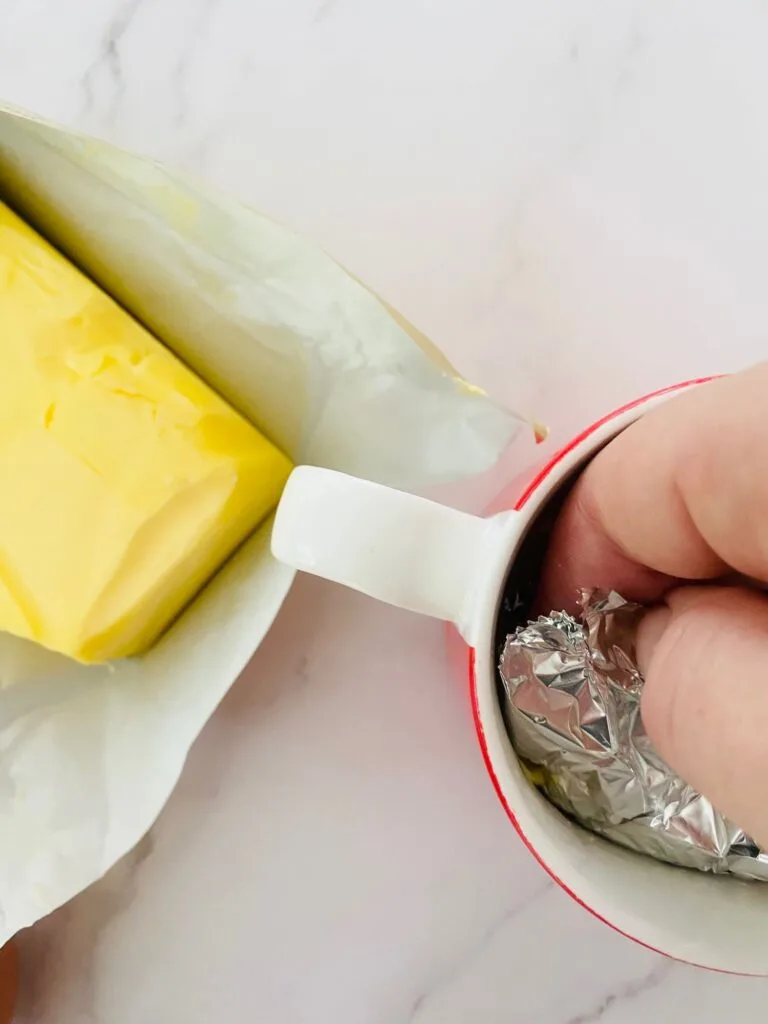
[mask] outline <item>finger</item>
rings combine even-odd
[[[643,603],[650,603],[659,599],[673,584],[672,578],[637,561],[613,539],[610,525],[604,521],[600,502],[604,477],[602,466],[596,460],[578,481],[557,520],[548,545],[536,610],[546,614],[552,609],[563,609],[575,614],[579,610],[581,589],[614,589],[629,599]]]
[[[681,587],[667,594],[664,612],[649,614],[638,636],[638,656],[646,678],[642,707],[643,724],[659,753],[676,772],[711,800],[715,807],[768,848],[768,597],[748,589],[713,587]]]
[[[768,444],[768,363],[744,373],[693,388],[642,417],[596,456],[577,482],[555,527],[542,580],[543,601],[552,607],[571,606],[579,587],[611,586],[638,600],[654,600],[678,579],[697,580],[718,577],[730,567],[750,576],[768,580],[768,481],[763,454]]]

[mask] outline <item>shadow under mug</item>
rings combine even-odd
[[[409,494],[324,469],[298,466],[289,480],[278,509],[271,545],[275,557],[293,567],[343,584],[391,604],[453,623],[467,646],[472,706],[481,752],[497,794],[524,843],[560,886],[600,920],[646,947],[682,961],[720,971],[758,975],[768,975],[768,885],[669,866],[618,847],[568,820],[526,781],[508,738],[500,705],[497,672],[499,647],[515,613],[503,596],[511,591],[532,597],[549,525],[568,485],[595,453],[638,418],[682,390],[703,382],[691,381],[645,397],[599,420],[563,448],[522,487],[507,488],[488,517],[476,517]]]

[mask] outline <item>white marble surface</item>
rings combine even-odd
[[[768,130],[766,118],[768,10],[756,0],[735,5],[711,0],[58,0],[0,0],[0,97],[200,173],[319,241],[430,334],[466,373],[507,401],[550,420],[557,441],[595,414],[657,385],[754,361],[768,351]],[[610,933],[556,891],[518,843],[493,795],[474,744],[465,694],[446,671],[440,627],[310,580],[298,583],[274,631],[198,743],[179,789],[152,835],[109,879],[21,939],[25,974],[19,1020],[27,1024],[577,1024],[689,1019],[710,1022],[764,1015],[768,983],[713,976],[663,961]],[[456,504],[478,509],[526,454],[520,444],[488,478],[449,491]]]

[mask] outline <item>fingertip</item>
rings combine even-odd
[[[592,514],[583,498],[581,488],[577,488],[569,497],[560,514],[550,537],[542,571],[541,583],[537,603],[537,610],[544,613],[555,610],[578,614],[581,605],[580,596],[584,589],[615,589],[631,599],[635,599],[639,591],[646,591],[646,581],[655,574],[627,558],[613,543]],[[655,597],[663,585],[655,580],[651,591]]]

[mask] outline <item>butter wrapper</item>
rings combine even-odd
[[[10,109],[0,109],[0,195],[298,463],[326,466],[407,490],[479,473],[493,464],[522,421],[461,380],[419,332],[325,253],[242,203],[156,164]],[[178,779],[192,742],[264,637],[291,585],[293,572],[271,559],[268,523],[224,567],[156,646],[141,658],[87,668],[5,634],[0,641],[0,944],[97,880],[139,841],[156,819]]]

